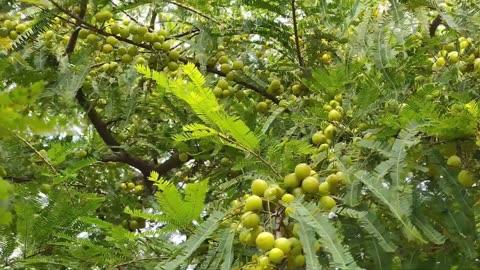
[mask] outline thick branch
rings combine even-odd
[[[430,25],[429,29],[430,37],[434,37],[435,35],[435,33],[438,27],[442,22],[442,19],[440,14],[438,14],[435,18]]]
[[[300,43],[299,40],[297,22],[296,13],[295,0],[291,0],[292,16],[293,21],[294,35],[296,47],[297,57],[299,62],[299,66],[304,67],[304,64],[303,59],[301,53]]]

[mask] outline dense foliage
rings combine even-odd
[[[42,0],[4,1],[0,9],[0,269],[427,269],[479,269],[480,199],[479,195],[480,119],[480,7],[476,0],[284,0],[184,0],[172,1]]]

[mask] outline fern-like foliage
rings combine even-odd
[[[160,178],[157,172],[152,172],[149,178],[158,187],[158,191],[155,196],[160,207],[162,214],[152,214],[138,210],[125,209],[125,212],[133,216],[141,217],[147,219],[163,222],[167,225],[164,228],[165,231],[171,231],[179,229],[187,229],[192,226],[192,222],[199,219],[200,215],[204,208],[205,197],[208,190],[208,180],[187,184],[184,189],[184,194],[171,182],[164,179]]]
[[[197,228],[196,229],[194,234],[189,237],[186,242],[179,247],[179,253],[173,258],[163,263],[158,264],[155,269],[159,270],[163,269],[167,270],[172,269],[177,269],[180,265],[184,264],[185,260],[189,258],[196,249],[217,229],[219,225],[221,220],[226,214],[222,212],[216,211],[211,214],[210,217]]]
[[[246,126],[244,122],[237,117],[227,115],[223,107],[218,102],[211,89],[205,87],[205,78],[196,67],[194,64],[190,63],[181,68],[191,82],[186,82],[184,77],[173,81],[169,81],[165,74],[150,70],[148,67],[137,66],[137,71],[149,78],[154,79],[160,87],[167,89],[176,96],[188,104],[192,109],[206,125],[218,131],[217,135],[225,134],[227,137],[220,138],[227,142],[239,144],[242,147],[251,151],[257,150],[259,146],[259,140],[255,134]],[[213,131],[201,126],[190,126],[185,129],[186,133],[194,133],[189,136],[187,134],[176,137],[179,140],[183,140],[205,136]]]
[[[331,267],[342,269],[360,269],[350,253],[347,247],[343,245],[338,237],[338,233],[334,225],[332,225],[328,218],[318,211],[318,206],[310,203],[305,205],[297,201],[295,201],[292,206],[294,210],[292,217],[300,223],[304,225],[300,225],[303,231],[307,233],[307,226],[320,236],[319,241],[332,256]],[[310,265],[306,264],[309,269],[318,269],[314,258],[309,259],[307,258],[307,264],[309,260]],[[307,249],[310,245],[306,239],[302,240],[302,236],[300,236],[303,245],[307,244]],[[303,237],[309,237],[306,233]]]

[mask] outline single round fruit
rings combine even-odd
[[[473,177],[469,171],[465,170],[461,170],[458,175],[458,181],[462,186],[467,187],[471,187],[474,183]]]
[[[126,64],[127,63],[129,63],[133,61],[133,57],[132,56],[128,54],[124,54],[121,59],[122,62]]]
[[[281,199],[282,201],[282,202],[287,204],[293,202],[295,198],[292,194],[287,194],[289,193],[285,194],[284,194]]]
[[[230,165],[230,159],[226,157],[224,157],[220,160],[220,164],[223,166],[227,166]]]
[[[241,216],[242,224],[245,228],[253,228],[258,226],[260,222],[260,218],[259,215],[250,211],[245,213]]]
[[[126,190],[127,188],[127,184],[125,183],[121,183],[120,186],[121,189]]]
[[[319,151],[321,152],[327,150],[329,148],[329,144],[328,143],[324,143],[319,146]]]
[[[331,124],[325,128],[324,133],[324,134],[327,138],[328,139],[333,139],[336,133],[336,127]]]
[[[282,237],[275,239],[274,247],[277,248],[281,249],[284,253],[284,254],[288,254],[290,252],[291,248],[291,242],[286,238]]]
[[[228,89],[229,84],[227,80],[221,79],[220,79],[217,84],[217,87],[221,88],[223,90]]]
[[[221,72],[225,74],[229,73],[231,69],[230,65],[228,64],[222,64],[220,67]]]
[[[254,179],[256,180],[252,181],[251,188],[253,194],[259,196],[264,196],[264,194],[268,187],[268,183],[265,181],[261,179]]]
[[[322,196],[320,199],[320,204],[323,209],[328,211],[332,209],[332,208],[336,206],[336,202],[335,201],[332,197],[328,196]]]
[[[326,53],[324,53],[321,57],[321,59],[322,63],[326,64],[330,62],[331,60],[331,58],[330,54]]]
[[[277,186],[271,186],[265,190],[264,197],[267,200],[276,200],[280,198],[283,194],[281,189]]]
[[[231,71],[227,73],[225,77],[226,77],[226,79],[230,81],[234,81],[237,77],[237,75],[235,71]]]
[[[248,211],[253,211],[262,210],[263,208],[262,200],[259,196],[255,195],[252,195],[247,198],[245,202],[245,210]]]
[[[81,29],[79,32],[78,37],[81,39],[86,39],[88,37],[89,33],[90,32],[86,29]]]
[[[18,38],[18,33],[16,31],[12,30],[11,32],[10,30],[9,36],[8,34],[9,39],[14,40]]]
[[[262,102],[257,103],[256,108],[257,112],[263,112],[267,111],[268,107],[268,104],[267,103],[262,101]]]
[[[312,176],[309,176],[302,180],[302,190],[306,193],[314,193],[318,192],[319,184],[319,182],[317,178]]]
[[[217,87],[216,86],[213,90],[214,95],[217,97],[221,97],[223,92],[223,90],[221,88]]]
[[[337,110],[333,109],[328,113],[328,120],[331,121],[339,121],[341,120],[342,116]]]
[[[46,193],[45,194],[50,192],[51,190],[51,185],[47,184],[43,184],[40,186],[40,190],[42,193]]]
[[[226,64],[230,61],[229,60],[227,56],[221,56],[218,60],[219,63],[222,64]]]
[[[243,62],[240,60],[235,60],[232,65],[233,70],[242,70],[244,66]]]
[[[291,173],[284,177],[284,184],[285,188],[290,189],[298,187],[300,185],[300,181],[297,177],[295,173]]]
[[[244,230],[240,232],[239,237],[240,242],[245,245],[250,244],[252,241],[252,235],[250,231],[248,230]]]
[[[276,264],[280,263],[285,255],[283,251],[281,249],[277,248],[272,248],[269,253],[269,257],[270,261]]]
[[[102,23],[107,21],[111,19],[112,17],[112,13],[110,11],[106,10],[103,10],[94,15],[97,22]]]
[[[444,57],[439,57],[436,61],[435,63],[437,67],[441,67],[445,65],[446,62]]]
[[[16,32],[20,33],[21,34],[25,32],[27,28],[24,24],[18,24],[15,28]]]
[[[269,257],[265,256],[262,256],[257,259],[259,267],[260,266],[269,266],[270,262],[270,261]],[[263,267],[262,269],[264,269]]]
[[[297,95],[301,93],[302,89],[301,85],[297,84],[296,84],[292,86],[292,90],[293,94]]]
[[[148,32],[144,34],[143,37],[143,38],[146,42],[150,42],[150,43],[155,41],[157,37],[158,36],[153,33]]]
[[[449,51],[447,58],[450,62],[455,63],[457,63],[459,60],[459,53],[456,51],[451,51],[450,53]]]
[[[327,177],[325,180],[329,185],[329,186],[334,187],[338,185],[341,181],[340,177],[339,176],[335,174],[332,174],[328,176]]]
[[[281,81],[277,79],[273,80],[270,84],[269,89],[270,87],[273,91],[274,90],[280,89],[281,85]]]
[[[294,266],[297,267],[303,267],[305,264],[305,256],[301,254],[300,254],[296,256],[295,255],[294,262]]]
[[[131,230],[135,230],[139,228],[139,225],[137,221],[135,220],[130,220],[129,222],[129,226]]]
[[[330,186],[328,182],[323,182],[319,184],[319,193],[322,195],[328,195],[330,191]]]
[[[460,167],[461,165],[461,161],[460,157],[456,156],[457,155],[453,155],[449,157],[447,161],[447,165],[454,167]]]
[[[133,182],[129,182],[127,185],[128,189],[131,190],[135,188],[135,184]]]
[[[106,39],[106,43],[111,45],[114,46],[118,43],[118,39],[116,37],[112,36],[108,36]]]
[[[327,137],[322,133],[324,132],[318,131],[320,132],[316,132],[312,137],[312,143],[316,145],[320,145],[326,142],[327,141]]]
[[[178,60],[180,56],[179,52],[177,50],[173,50],[169,52],[169,57],[171,61],[178,61]]]
[[[255,240],[256,246],[261,249],[264,250],[269,250],[273,248],[275,239],[273,234],[269,232],[262,232],[260,233],[259,233]]]
[[[142,191],[143,191],[143,185],[136,185],[134,191],[138,193]]]
[[[188,159],[188,154],[184,153],[180,153],[179,156],[179,160],[182,162],[186,162]]]
[[[311,169],[309,165],[305,163],[299,163],[295,168],[295,174],[297,178],[301,180],[302,179],[306,178],[306,177],[310,176]]]
[[[112,45],[108,44],[104,44],[102,48],[102,52],[107,53],[109,53],[113,51],[113,49]]]
[[[179,66],[177,62],[169,62],[168,65],[167,64],[169,70],[171,71],[175,71],[177,70]]]

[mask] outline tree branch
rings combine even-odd
[[[435,18],[430,25],[429,29],[430,37],[434,37],[435,35],[435,33],[438,27],[442,22],[442,19],[440,14],[438,14]]]
[[[304,62],[301,53],[300,44],[299,40],[297,22],[296,13],[295,0],[291,0],[292,16],[293,21],[294,35],[296,47],[297,57],[299,62],[299,66],[304,67]]]

